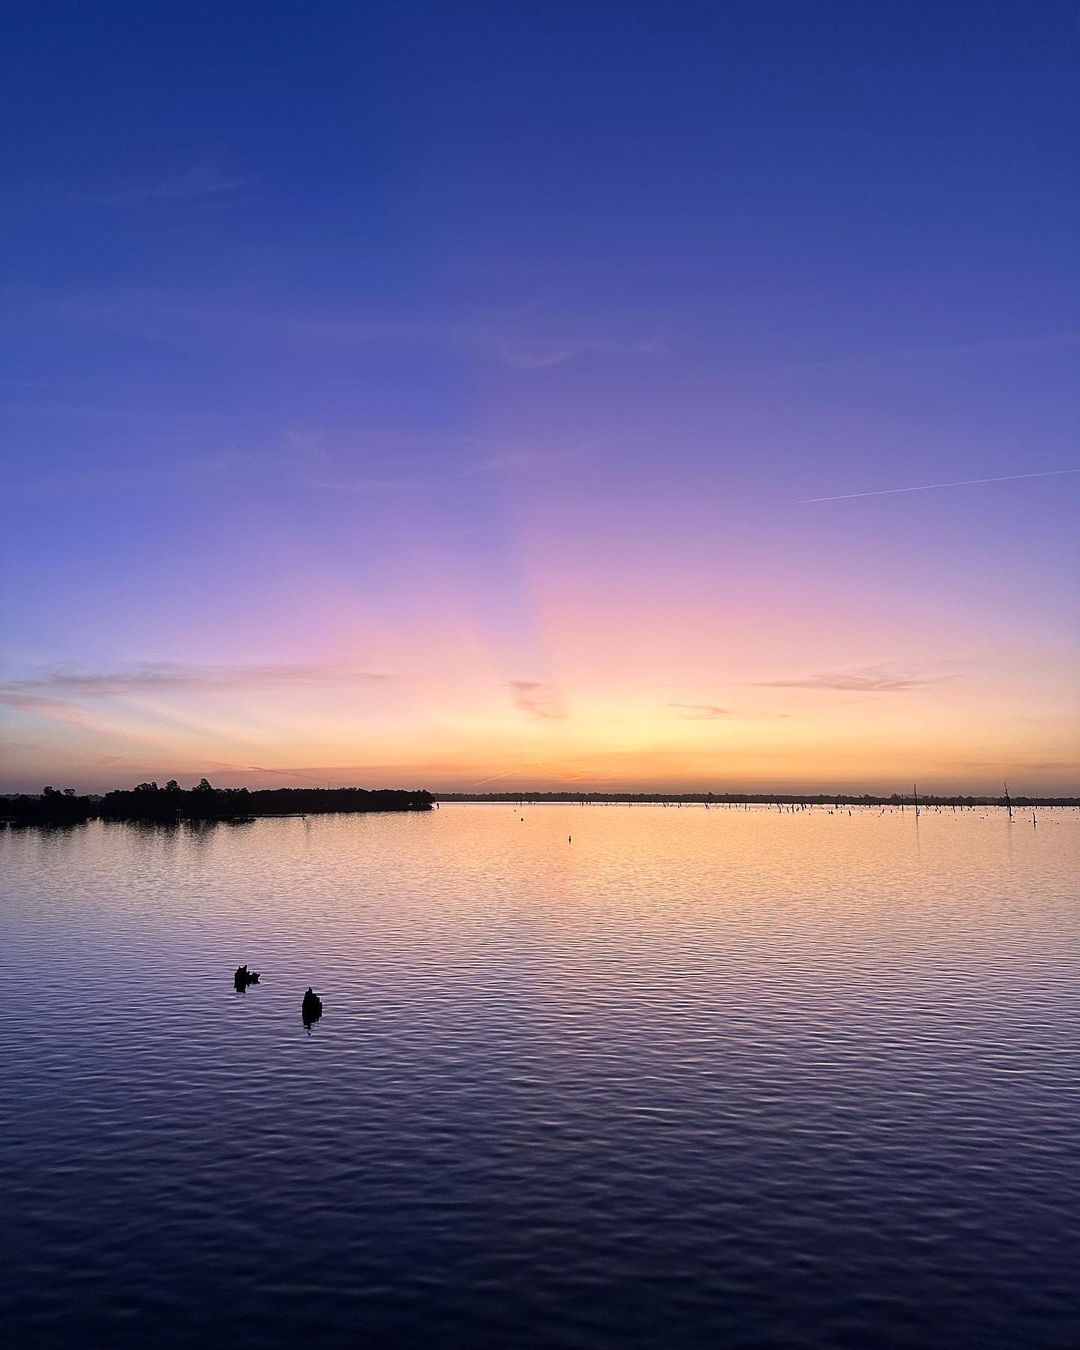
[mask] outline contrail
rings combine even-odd
[[[571,779],[564,779],[562,774],[558,768],[538,761],[533,761],[522,766],[518,766],[512,769],[475,782],[471,785],[475,788],[486,785],[504,778],[532,770],[538,770],[544,774],[567,781],[575,781]]]
[[[513,775],[523,771],[519,768],[515,768],[492,776],[483,780],[478,780],[471,785],[475,788],[486,785],[490,783]]]
[[[1017,474],[914,486],[876,490],[798,500],[793,505],[811,504],[895,494],[918,492],[944,488],[996,483],[1026,479],[1034,479],[1055,476],[1080,474],[1080,468],[1069,468],[1065,469]]]

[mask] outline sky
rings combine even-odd
[[[354,3],[106,4],[11,0],[0,19],[3,185],[0,219],[0,790],[103,789],[155,778],[237,785],[350,783],[440,789],[855,790],[1080,791],[1080,527],[1077,9],[1070,3],[827,3]]]

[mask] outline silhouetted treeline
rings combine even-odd
[[[504,792],[481,794],[459,793],[435,793],[434,800],[442,802],[511,803],[561,803],[574,804],[607,803],[745,805],[914,806],[914,795],[894,794],[888,796],[840,794],[690,793],[681,794],[645,793]],[[924,795],[919,792],[918,806],[944,806],[970,808],[978,806],[1050,807],[1080,807],[1080,797],[1032,797],[952,796]]]
[[[76,794],[74,790],[45,787],[41,795],[17,794],[0,797],[0,820],[19,825],[76,825],[91,819],[158,821],[162,822],[232,820],[279,815],[431,810],[433,802],[606,804],[610,803],[805,806],[915,806],[914,795],[714,793],[599,793],[550,792],[469,794],[451,793],[432,794],[424,790],[340,788],[216,789],[204,778],[197,787],[184,791],[173,779],[163,787],[144,782],[133,789],[112,791],[102,796]],[[965,808],[1011,805],[1014,809],[1038,807],[1080,807],[1080,797],[1039,797],[947,796],[918,794],[918,806]]]
[[[97,815],[100,799],[85,795],[77,795],[71,787],[60,791],[52,787],[45,787],[40,797],[24,794],[0,797],[0,819],[21,825],[75,825],[83,823]]]
[[[71,788],[60,792],[48,786],[39,797],[22,795],[0,798],[0,818],[16,824],[77,824],[93,818],[109,820],[176,821],[232,820],[277,815],[431,810],[433,797],[424,790],[283,788],[277,789],[215,788],[204,778],[194,789],[184,790],[173,779],[162,788],[156,783],[143,783],[130,790],[116,790],[100,796],[77,796]]]

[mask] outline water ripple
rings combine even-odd
[[[460,806],[423,816],[259,820],[246,828],[144,828],[96,823],[69,831],[0,831],[0,1185],[5,1202],[0,1317],[11,1344],[35,1346],[229,1345],[611,1347],[1073,1347],[1080,1344],[1080,812],[1045,811],[1037,830],[1008,824],[1000,812],[860,812],[526,807]],[[305,1029],[299,998],[309,983],[324,996],[324,1017]],[[242,961],[263,972],[261,984],[237,994],[230,973]]]

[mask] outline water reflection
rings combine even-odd
[[[257,821],[249,827],[93,823],[62,831],[0,831],[0,1083],[19,1108],[19,1129],[0,1133],[4,1327],[15,1345],[216,1344],[225,1305],[252,1345],[296,1343],[318,1322],[320,1345],[595,1347],[1063,1346],[1080,1326],[1080,1139],[1075,1128],[1080,1067],[1080,812],[1040,810],[1037,829],[1008,829],[1002,811],[907,811],[531,807],[452,806],[429,814]],[[226,978],[240,957],[264,977],[244,1000]],[[308,985],[332,1000],[332,1017],[307,1020],[301,998]],[[222,1034],[202,1034],[210,1011]]]
[[[48,836],[57,836],[69,834],[86,829],[91,822],[83,821],[33,823],[29,822],[0,820],[0,834],[8,830],[14,833],[27,833],[32,832]]]

